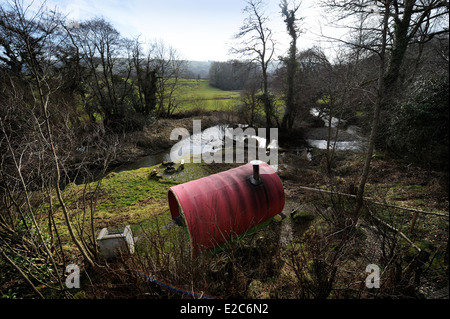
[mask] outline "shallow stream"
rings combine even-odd
[[[237,154],[241,149],[236,147],[237,143],[244,142],[245,144],[252,139],[256,139],[255,143],[259,149],[266,149],[268,154],[270,149],[278,151],[278,140],[273,140],[267,145],[266,138],[257,135],[247,136],[235,136],[227,125],[218,125],[204,129],[201,133],[196,133],[182,139],[178,142],[169,150],[155,154],[146,156],[132,163],[123,164],[114,170],[116,172],[138,169],[144,167],[150,167],[166,161],[178,161],[188,153],[192,155],[207,154],[211,154],[224,149],[226,153],[230,146]],[[359,133],[359,128],[354,126],[349,126],[346,130],[342,130],[339,134],[339,138],[336,142],[336,149],[354,151],[363,149],[365,145],[365,140]],[[306,141],[310,147],[307,150],[312,148],[325,149],[327,148],[328,127],[312,129],[306,133]],[[246,125],[237,125],[238,128],[246,129]],[[334,119],[332,125],[336,124],[338,121]],[[336,128],[332,126],[333,134]],[[308,152],[310,158],[310,152]]]

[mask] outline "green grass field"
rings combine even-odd
[[[179,102],[179,106],[176,112],[180,112],[194,109],[213,110],[230,110],[238,101],[240,94],[238,91],[224,91],[210,86],[208,80],[180,79],[179,87],[176,93],[176,97]]]
[[[171,218],[167,198],[168,190],[172,186],[209,175],[230,167],[226,165],[216,165],[210,166],[206,164],[186,163],[183,170],[170,174],[164,172],[165,167],[159,164],[151,167],[146,167],[130,171],[117,172],[111,172],[101,180],[101,187],[96,191],[98,181],[83,185],[69,184],[64,191],[64,197],[71,216],[74,227],[78,227],[82,224],[88,225],[92,200],[92,207],[95,211],[94,218],[97,232],[104,227],[120,228],[128,224],[132,226],[133,230],[143,225],[152,223],[156,217],[160,217],[169,222]],[[62,211],[59,207],[55,212],[54,220],[58,228],[59,234],[65,243],[63,248],[69,251],[74,251],[75,247],[70,240],[65,221],[63,217]],[[43,204],[39,210],[40,216],[46,216],[46,212],[50,209],[48,204]],[[151,178],[150,174],[154,168],[159,174],[159,179]],[[47,224],[43,223],[42,228],[48,232]]]

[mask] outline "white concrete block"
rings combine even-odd
[[[128,224],[124,229],[122,233],[110,233],[106,227],[101,230],[97,239],[97,243],[99,248],[100,254],[103,258],[112,258],[117,257],[121,255],[132,254],[134,253],[134,240],[131,229]]]

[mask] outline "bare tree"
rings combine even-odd
[[[97,113],[101,115],[105,126],[117,131],[121,131],[123,127],[127,128],[127,115],[129,115],[131,106],[128,100],[133,91],[133,87],[129,81],[133,67],[131,58],[126,57],[132,55],[130,45],[127,45],[127,40],[121,37],[119,32],[107,21],[99,18],[81,22],[79,28],[68,30],[71,36],[72,42],[76,48],[82,65],[89,69],[89,77],[85,78],[91,98],[85,102],[90,104],[88,108],[91,113]]]
[[[29,230],[31,241],[43,253],[48,263],[55,271],[59,268],[51,249],[44,238],[40,225],[35,217],[36,204],[31,199],[42,192],[44,198],[50,193],[49,189],[56,191],[56,197],[62,211],[70,237],[87,263],[94,266],[92,256],[86,247],[75,234],[69,210],[61,188],[64,182],[65,168],[64,166],[70,152],[65,152],[72,147],[70,130],[71,122],[66,113],[64,101],[58,94],[62,81],[57,71],[57,44],[61,42],[63,35],[59,34],[62,19],[59,15],[46,9],[44,4],[33,13],[19,1],[11,1],[8,7],[1,7],[2,33],[8,35],[10,44],[14,45],[17,56],[24,65],[23,74],[12,73],[2,69],[2,84],[0,126],[2,153],[1,163],[2,189],[2,199],[16,203],[13,207],[9,206],[8,210],[11,214],[14,207],[22,218],[25,228]],[[49,225],[54,225],[52,210],[54,205],[50,204]],[[6,222],[5,229],[14,230],[15,219],[10,218],[10,228]],[[20,203],[21,199],[25,199],[25,210]],[[61,277],[56,277],[62,290]],[[39,241],[34,240],[36,233]]]
[[[381,112],[388,109],[394,102],[401,88],[401,72],[405,54],[410,44],[419,41],[425,41],[439,34],[448,33],[444,26],[436,25],[433,22],[444,17],[448,17],[448,2],[440,0],[427,0],[423,1],[409,0],[400,1],[396,0],[336,0],[326,2],[326,6],[332,9],[334,13],[338,13],[338,20],[347,22],[352,18],[357,17],[357,24],[353,20],[353,25],[347,24],[347,26],[365,36],[357,38],[357,41],[341,40],[346,44],[376,55],[379,59],[379,65],[371,131],[366,158],[357,193],[357,204],[355,210],[355,219],[357,219],[363,204],[363,198],[365,186],[369,174],[370,166],[376,140]],[[425,27],[429,22],[433,24],[434,28]],[[361,41],[362,37],[366,40]]]
[[[237,46],[231,49],[231,52],[238,54],[246,58],[251,62],[256,62],[261,67],[262,81],[262,97],[266,119],[266,126],[271,128],[274,115],[274,108],[272,99],[270,96],[268,81],[268,68],[275,52],[275,42],[272,31],[267,25],[269,20],[268,16],[264,13],[264,4],[263,0],[248,0],[243,11],[248,15],[240,29],[240,31],[235,35],[235,39],[240,40]]]
[[[241,97],[240,97],[242,104],[243,109],[240,110],[240,114],[247,123],[252,127],[255,123],[257,118],[256,117],[257,113],[262,109],[261,101],[258,97],[260,87],[260,83],[256,77],[252,77],[252,78],[248,80],[245,86],[244,90],[241,91]]]
[[[151,66],[151,58],[149,54],[145,54],[144,50],[140,42],[137,38],[132,45],[132,61],[135,72],[135,84],[138,90],[138,102],[135,107],[136,112],[141,114],[148,115],[155,111],[157,103],[156,99],[157,83],[157,71]]]
[[[171,115],[178,106],[178,102],[175,94],[176,90],[179,86],[179,81],[186,68],[186,62],[181,57],[177,50],[174,47],[166,45],[162,40],[158,41],[154,40],[150,45],[149,54],[148,52],[150,62],[158,77],[156,93],[158,103],[157,116]]]

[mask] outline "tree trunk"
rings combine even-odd
[[[384,86],[385,60],[387,41],[387,37],[389,14],[389,2],[385,6],[385,10],[383,19],[382,42],[382,46],[380,54],[380,64],[377,88],[377,101],[375,105],[374,116],[373,116],[371,133],[369,140],[368,148],[362,174],[356,196],[356,204],[353,223],[356,224],[358,218],[363,205],[365,184],[366,184],[370,168],[370,165],[373,154],[379,118],[383,96]]]
[[[404,15],[402,19],[397,18],[395,22],[392,48],[389,56],[387,68],[385,68],[385,60],[387,41],[387,37],[389,13],[389,0],[385,5],[385,9],[383,25],[383,31],[382,48],[380,54],[381,59],[380,64],[380,69],[378,83],[377,97],[372,124],[372,129],[369,141],[368,149],[364,166],[357,194],[357,203],[355,211],[355,223],[360,213],[363,203],[364,190],[367,180],[370,168],[371,159],[372,159],[380,116],[381,111],[391,104],[393,95],[399,77],[402,64],[408,45],[411,36],[408,32],[411,21],[413,8],[415,0],[405,1]]]
[[[295,107],[295,81],[298,65],[296,58],[297,58],[297,29],[295,24],[297,20],[295,16],[296,11],[300,8],[297,5],[293,10],[288,10],[288,6],[287,1],[283,1],[280,6],[282,10],[282,15],[284,16],[287,30],[291,38],[291,41],[289,51],[289,55],[287,65],[287,82],[286,103],[286,107],[285,112],[283,116],[281,127],[283,131],[289,131],[293,127]]]

